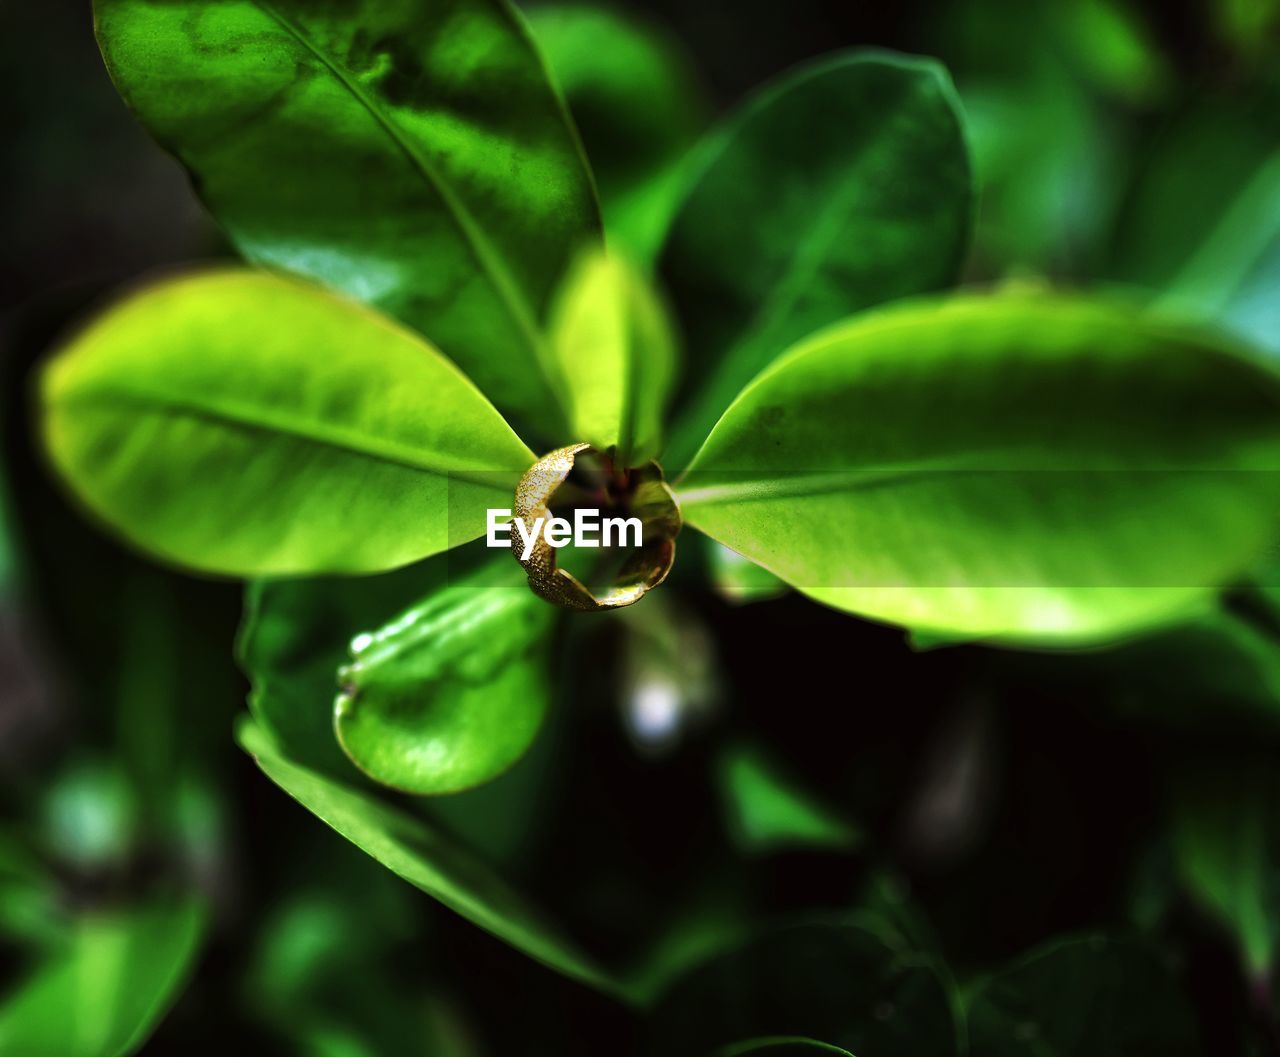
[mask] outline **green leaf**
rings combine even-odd
[[[11,992],[0,1007],[0,1051],[25,1057],[113,1057],[137,1052],[168,1010],[193,965],[207,912],[200,901],[187,900],[178,902],[160,902],[128,908],[83,912],[76,920],[64,947],[53,953]]]
[[[437,351],[382,316],[296,280],[248,271],[220,270],[165,281],[128,297],[96,319],[60,351],[43,376],[44,436],[55,465],[91,510],[138,547],[192,569],[235,575],[283,575],[307,572],[365,573],[392,568],[481,536],[487,506],[509,504],[515,482],[534,457],[473,385]]]
[[[787,346],[819,327],[878,303],[942,287],[955,279],[971,226],[972,202],[968,161],[954,91],[943,68],[931,61],[879,52],[833,55],[790,74],[755,95],[704,148],[691,187],[675,219],[661,259],[661,269],[683,324],[690,360],[689,401],[678,420],[666,461],[673,468],[683,467],[736,392]]]
[[[849,1051],[814,1040],[798,1037],[772,1037],[747,1040],[728,1046],[716,1051],[715,1057],[751,1057],[755,1055],[762,1057],[816,1057],[821,1054],[855,1057]]]
[[[549,631],[556,612],[528,589],[522,569],[510,560],[501,567],[507,576],[489,574],[443,587],[378,630],[358,636],[352,644],[352,661],[337,673],[343,690],[336,703],[335,727],[339,744],[358,767],[376,781],[415,794],[454,793],[486,782],[508,769],[529,747],[541,727],[549,702]]]
[[[932,958],[912,950],[900,934],[877,917],[848,917],[773,927],[710,958],[677,981],[655,1009],[652,1053],[664,1057],[699,1057],[745,1038],[820,1038],[854,1053],[893,1054],[897,1057],[942,1057],[960,1052],[950,1000]]]
[[[1212,321],[1274,353],[1280,353],[1280,313],[1274,291],[1280,276],[1280,126],[1276,116],[1279,93],[1273,84],[1244,82],[1226,96],[1206,96],[1169,123],[1153,144],[1126,197],[1129,204],[1116,237],[1111,272],[1116,278],[1155,289],[1157,302],[1168,309]],[[1199,163],[1208,156],[1215,160],[1211,167]]]
[[[483,863],[422,820],[364,793],[284,758],[272,742],[251,720],[242,721],[238,729],[239,742],[255,759],[265,775],[316,816],[396,874],[483,929],[550,968],[594,988],[622,997],[622,986],[566,940]]]
[[[290,758],[308,767],[338,776],[355,777],[350,760],[342,753],[334,733],[334,700],[338,690],[338,669],[349,660],[348,646],[358,633],[387,621],[391,616],[445,586],[457,551],[407,567],[369,577],[320,577],[294,580],[255,581],[245,591],[245,617],[236,643],[240,665],[250,681],[249,706],[255,719]]]
[[[1175,327],[1119,306],[1046,294],[1007,294],[901,306],[830,329],[798,346],[746,388],[720,421],[677,490],[686,521],[824,603],[869,617],[936,631],[1040,642],[1101,638],[1182,615],[1220,584],[1242,573],[1269,539],[1280,498],[1280,389],[1274,376],[1213,337]]]
[[[1163,1057],[1190,1057],[1201,1052],[1187,1001],[1156,952],[1136,943],[1091,936],[1056,941],[1033,952],[977,986],[970,996],[968,1015],[972,1054],[990,1057],[1094,1057],[1104,1054],[1159,1054]]]
[[[705,537],[696,537],[704,540],[708,575],[717,592],[723,597],[734,603],[743,604],[776,598],[788,593],[790,589],[786,583],[772,573],[729,548]]]
[[[682,188],[679,161],[702,128],[708,108],[689,59],[678,41],[658,26],[639,20],[634,13],[583,6],[536,6],[528,14],[534,34],[566,98],[584,142],[600,191],[606,228],[611,246],[624,248],[639,261],[648,262],[656,252]]]
[[[1275,936],[1272,890],[1274,873],[1269,825],[1270,806],[1275,796],[1275,785],[1268,777],[1271,761],[1248,760],[1236,754],[1225,760],[1198,759],[1184,762],[1174,775],[1174,793],[1171,817],[1174,849],[1181,879],[1197,902],[1233,932],[1249,972],[1259,978],[1265,977],[1272,960]]]
[[[642,465],[657,454],[666,404],[676,368],[675,341],[665,308],[642,274],[615,255],[595,252],[583,255],[569,275],[553,315],[549,338],[552,367],[566,406],[571,436],[602,451],[616,446],[622,467]]]
[[[719,783],[731,829],[739,847],[749,853],[762,853],[791,848],[812,848],[848,851],[862,844],[862,836],[855,828],[824,805],[811,799],[784,776],[780,775],[758,751],[740,747],[724,753],[720,762]]]
[[[445,589],[452,579],[469,577],[488,567],[520,573],[507,552],[495,554],[478,542],[399,570],[367,577],[323,577],[250,583],[245,594],[246,616],[236,645],[241,666],[251,683],[249,705],[254,718],[287,758],[310,769],[348,781],[360,782],[363,778],[340,747],[334,730],[334,700],[338,690],[338,669],[350,661],[349,646],[358,633],[380,625],[399,612]],[[492,861],[510,859],[530,836],[554,763],[554,741],[544,732],[530,753],[502,777],[468,792],[424,802],[422,808]]]
[[[505,0],[393,0],[377,4],[298,0],[95,0],[97,35],[108,69],[119,91],[155,137],[188,167],[203,199],[245,257],[314,278],[379,307],[431,338],[501,407],[553,430],[551,391],[539,372],[539,324],[558,278],[579,244],[597,237],[598,220],[591,180],[576,136],[519,15]]]

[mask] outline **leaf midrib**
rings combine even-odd
[[[162,416],[205,419],[246,430],[272,434],[329,448],[350,455],[503,491],[503,487],[492,479],[493,474],[510,473],[514,481],[519,471],[468,466],[447,468],[424,456],[423,450],[372,434],[364,433],[254,405],[243,404],[233,400],[205,398],[200,401],[161,391],[98,388],[88,392],[59,394],[56,401],[63,406],[99,404],[108,412],[124,405],[133,405]]]
[[[541,370],[541,336],[531,310],[520,294],[514,279],[491,244],[486,234],[449,183],[430,161],[419,153],[392,118],[340,63],[317,46],[299,25],[264,0],[250,1],[319,61],[375,120],[422,178],[440,198],[473,257],[525,341],[530,355]]]

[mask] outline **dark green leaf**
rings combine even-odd
[[[581,953],[479,860],[423,821],[366,794],[292,762],[281,756],[271,739],[247,719],[239,727],[240,743],[254,758],[267,776],[311,812],[389,869],[473,923],[545,965],[587,985],[620,996],[623,987]]]
[[[246,257],[315,278],[385,310],[431,338],[501,407],[554,430],[552,393],[539,372],[539,322],[560,273],[579,244],[596,236],[598,223],[593,191],[579,144],[519,15],[503,0],[401,0],[372,4],[341,0],[96,0],[97,33],[107,66],[118,89],[156,138],[188,167],[205,202]]]
[[[688,59],[677,41],[657,26],[640,21],[635,13],[583,6],[537,6],[528,13],[533,31],[567,100],[585,144],[600,190],[606,226],[612,247],[623,247],[638,260],[649,261],[657,249],[680,191],[679,161],[702,127],[707,107]]]
[[[1244,82],[1227,95],[1204,96],[1161,131],[1127,195],[1129,204],[1116,238],[1112,274],[1118,278],[1152,288],[1166,308],[1213,321],[1272,352],[1280,352],[1280,300],[1273,294],[1280,279],[1280,127],[1276,114],[1280,89],[1273,85]],[[1213,165],[1202,165],[1203,158],[1213,158]]]
[[[486,782],[509,768],[526,751],[541,727],[549,702],[549,631],[557,611],[531,592],[517,563],[508,560],[493,574],[443,586],[375,632],[361,634],[352,642],[352,661],[337,673],[343,690],[336,703],[335,728],[340,745],[361,770],[376,780],[407,792],[425,794],[453,793]]]
[[[150,287],[112,307],[60,351],[43,376],[44,439],[57,467],[91,509],[132,542],[161,557],[198,570],[237,575],[283,575],[305,572],[367,572],[396,567],[481,536],[486,506],[509,503],[515,480],[534,458],[490,404],[451,363],[420,339],[374,312],[304,283],[263,273],[230,270],[193,274]]]
[[[1269,539],[1280,496],[1280,388],[1274,376],[1213,337],[1168,325],[1118,306],[1042,294],[1005,294],[903,306],[850,322],[804,342],[748,386],[721,420],[677,490],[686,521],[823,602],[864,615],[929,630],[1035,641],[1099,638],[1182,615],[1249,566]]]
[[[640,466],[658,453],[665,407],[676,370],[676,346],[665,308],[643,275],[616,255],[594,252],[582,256],[570,273],[553,314],[548,344],[554,373],[566,408],[570,434],[577,441],[587,441],[600,451],[616,447],[622,467]]]
[[[793,1037],[822,1039],[857,1054],[892,1054],[896,1057],[942,1057],[960,1052],[948,993],[931,960],[911,950],[897,931],[874,919],[850,919],[778,927],[713,957],[676,982],[655,1010],[652,1053],[666,1057],[700,1056],[745,1038]]]
[[[197,901],[163,902],[116,910],[86,911],[76,919],[64,948],[56,950],[0,1004],[0,1052],[26,1057],[121,1057],[138,1051],[172,1003],[193,963],[204,924],[206,909]]]
[[[1099,1057],[1104,1053],[1134,1057],[1192,1057],[1201,1053],[1186,1001],[1156,953],[1134,943],[1111,940],[1098,936],[1057,941],[1034,952],[979,985],[969,998],[970,1052],[987,1057]]]
[[[677,422],[666,461],[672,468],[682,468],[738,390],[786,347],[817,328],[881,302],[942,287],[955,279],[970,228],[972,207],[968,161],[953,89],[943,68],[930,61],[876,52],[833,56],[794,72],[761,91],[703,148],[692,185],[674,221],[660,264],[685,327],[690,368],[690,400]]]
[[[823,1054],[847,1057],[854,1057],[847,1050],[811,1039],[795,1037],[774,1037],[748,1040],[728,1046],[716,1051],[715,1057],[779,1057],[818,1057]]]

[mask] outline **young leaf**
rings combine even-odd
[[[501,566],[508,576],[489,574],[443,587],[375,632],[362,634],[352,642],[352,662],[338,672],[342,690],[336,704],[335,727],[339,743],[355,764],[373,779],[407,792],[423,794],[453,793],[486,782],[506,770],[525,753],[541,726],[549,701],[548,640],[555,610],[528,590],[522,570],[512,561]]]
[[[240,743],[254,758],[267,777],[332,828],[401,877],[473,923],[550,968],[601,991],[620,995],[623,987],[558,934],[522,898],[478,860],[418,818],[281,757],[271,740],[252,721],[245,719],[237,729]]]
[[[0,1051],[11,1054],[99,1057],[136,1053],[168,1010],[190,970],[196,954],[206,915],[204,904],[193,900],[176,902],[161,902],[107,911],[85,911],[75,921],[66,947],[51,955],[0,1004]]]
[[[441,354],[383,316],[296,280],[247,271],[213,271],[169,280],[132,295],[105,312],[60,351],[43,376],[44,435],[53,463],[91,510],[136,545],[172,562],[203,571],[236,575],[275,575],[309,572],[362,573],[392,568],[481,536],[486,506],[509,503],[515,480],[534,458],[485,398]]]
[[[684,327],[690,358],[689,399],[677,421],[666,462],[673,468],[683,467],[736,392],[784,348],[819,327],[875,304],[948,285],[958,270],[973,218],[969,166],[954,92],[945,71],[932,61],[879,52],[833,56],[788,75],[756,95],[706,146],[692,186],[673,223],[659,264]]]
[[[601,252],[585,253],[570,273],[553,314],[549,339],[552,368],[565,401],[571,436],[602,451],[615,446],[622,466],[642,465],[658,453],[663,416],[676,365],[675,341],[665,309],[645,278],[619,257]]]
[[[718,423],[677,492],[688,523],[766,567],[819,601],[866,616],[941,632],[1036,640],[1100,638],[1179,615],[1246,568],[1269,538],[1280,496],[1280,385],[1271,373],[1239,356],[1214,337],[1160,323],[1121,307],[1041,294],[1003,294],[905,306],[851,321],[804,342],[747,387]]]
[[[1187,1003],[1156,951],[1134,943],[1091,936],[1060,940],[1040,948],[978,985],[968,998],[971,1053],[985,1057],[1098,1057],[1102,1054],[1156,1054],[1185,1057],[1201,1053]]]
[[[109,71],[118,89],[152,134],[188,168],[204,201],[245,257],[314,278],[379,307],[431,338],[501,407],[551,428],[552,393],[539,372],[539,323],[558,278],[578,245],[598,235],[597,205],[580,146],[520,17],[505,0],[406,0],[338,6],[294,0],[95,0],[97,35]]]

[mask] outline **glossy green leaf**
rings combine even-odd
[[[812,799],[784,776],[757,750],[737,748],[725,753],[720,762],[719,780],[731,831],[739,848],[751,854],[798,848],[846,851],[857,848],[863,841],[858,830],[825,805]]]
[[[847,1050],[811,1039],[796,1037],[772,1037],[748,1040],[728,1046],[716,1051],[715,1057],[818,1057],[823,1054],[841,1057],[855,1057]]]
[[[349,646],[356,636],[386,623],[391,617],[437,594],[455,580],[480,575],[485,567],[520,573],[508,552],[492,552],[478,542],[393,572],[361,577],[322,577],[254,582],[245,591],[245,618],[237,642],[240,663],[251,684],[249,704],[254,718],[287,758],[310,769],[357,784],[362,777],[340,746],[333,726],[339,669],[350,661]],[[528,754],[500,778],[470,791],[424,802],[421,807],[492,860],[507,860],[527,841],[553,769],[554,741],[545,731]],[[553,646],[549,637],[543,649]]]
[[[270,779],[320,819],[406,881],[435,898],[471,922],[552,969],[602,991],[620,995],[622,986],[561,936],[522,898],[475,856],[440,833],[423,820],[357,790],[284,758],[268,736],[248,719],[239,726],[238,739]]]
[[[54,952],[11,992],[0,1005],[0,1052],[27,1057],[119,1057],[137,1052],[172,1004],[193,964],[205,920],[205,907],[188,899],[113,910],[86,911],[77,918],[64,946]]]
[[[718,424],[678,491],[686,521],[823,602],[862,615],[930,630],[1033,641],[1098,638],[1180,616],[1249,566],[1269,539],[1280,496],[1280,388],[1274,376],[1211,336],[1174,327],[1122,307],[1051,295],[1007,293],[898,307],[833,328],[801,344],[747,387]]]
[[[416,794],[453,793],[486,782],[504,771],[525,753],[541,727],[549,702],[549,632],[556,610],[528,590],[522,568],[510,560],[492,574],[446,585],[377,630],[356,636],[351,648],[351,662],[337,673],[342,690],[335,705],[335,727],[339,744],[360,769],[379,782]]]
[[[1229,929],[1237,941],[1247,969],[1258,978],[1264,978],[1272,960],[1276,936],[1273,899],[1274,873],[1273,841],[1269,832],[1270,810],[1276,794],[1275,783],[1268,778],[1271,760],[1250,760],[1237,754],[1225,759],[1214,760],[1201,757],[1181,765],[1174,777],[1174,794],[1171,817],[1174,853],[1183,883],[1196,901]]]
[[[1102,1054],[1158,1054],[1169,1057],[1190,1057],[1201,1053],[1187,1001],[1158,953],[1136,943],[1091,936],[1056,941],[1030,954],[978,985],[970,995],[968,1007],[971,1053],[985,1057],[1098,1057]]]
[[[598,221],[591,181],[577,139],[520,17],[505,0],[406,0],[356,5],[347,0],[96,0],[97,34],[117,89],[156,138],[185,164],[205,202],[245,257],[317,279],[383,309],[429,337],[501,407],[553,431],[551,391],[539,372],[539,324],[560,273],[580,243],[596,237]]]
[[[584,255],[571,271],[554,311],[548,342],[553,371],[566,408],[570,435],[577,441],[587,441],[601,451],[616,447],[622,466],[638,466],[657,455],[666,404],[676,369],[675,341],[665,308],[643,275],[616,255],[597,252]]]
[[[62,348],[43,375],[44,440],[58,470],[92,511],[137,546],[191,569],[236,575],[276,575],[306,572],[369,572],[398,566],[476,538],[484,532],[486,506],[509,504],[515,481],[534,458],[482,394],[446,359],[417,337],[370,310],[301,282],[258,272],[227,270],[192,274],[151,286],[113,306]]]
[[[871,305],[945,286],[955,278],[970,230],[972,206],[968,160],[954,93],[945,71],[934,62],[884,53],[854,53],[830,57],[789,74],[757,94],[703,149],[690,189],[674,221],[660,264],[683,324],[690,363],[689,400],[678,419],[666,461],[671,468],[682,468],[739,389],[785,348],[812,331]]]
[[[457,551],[397,570],[368,577],[321,577],[250,582],[245,591],[245,616],[237,641],[238,659],[250,682],[249,707],[256,721],[267,731],[286,756],[303,765],[338,776],[354,777],[351,763],[337,744],[333,724],[334,700],[338,692],[338,669],[349,660],[349,645],[356,635],[381,623],[445,585]]]
[[[899,1057],[943,1057],[961,1052],[947,988],[931,957],[913,950],[900,933],[876,917],[850,917],[773,927],[714,955],[676,981],[655,1009],[651,1054],[667,1057],[700,1057],[746,1038],[818,1038],[856,1054],[893,1054]]]

